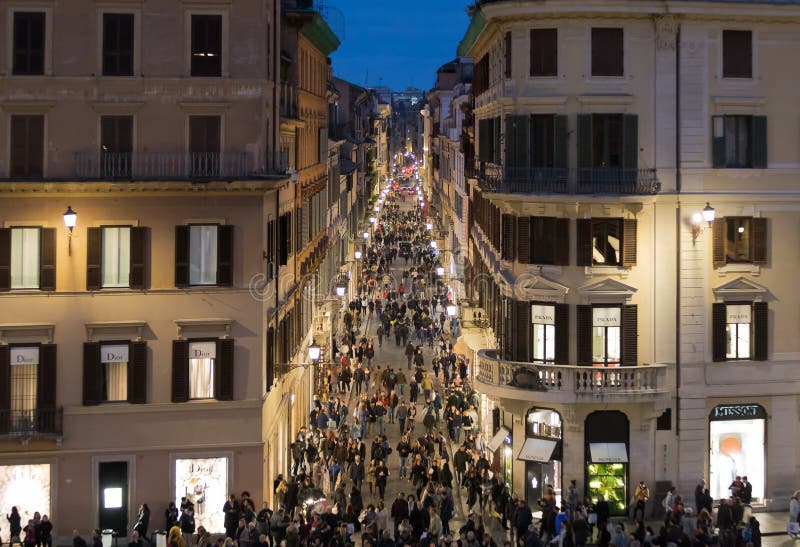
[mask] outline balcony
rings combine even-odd
[[[474,372],[476,384],[480,384],[479,390],[495,396],[512,399],[535,399],[541,402],[563,403],[592,402],[599,400],[606,402],[644,402],[668,395],[670,388],[668,384],[668,366],[660,364],[627,367],[607,368],[516,362],[499,359],[497,350],[480,350]]]
[[[63,408],[59,407],[54,409],[8,410],[0,410],[0,438],[7,438],[11,437],[28,439],[33,438],[61,437],[63,433]]]
[[[298,88],[296,83],[285,81],[280,82],[280,95],[279,110],[281,118],[292,119],[299,119],[298,102]]]
[[[148,152],[114,153],[92,151],[75,153],[75,176],[80,180],[202,180],[246,178],[257,175],[250,168],[249,155],[245,152]]]
[[[467,166],[467,177],[478,179],[482,191],[506,193],[553,194],[607,194],[652,195],[657,194],[661,188],[655,169],[645,168],[624,168],[608,167],[586,168],[513,168],[487,162],[476,162],[474,166]]]

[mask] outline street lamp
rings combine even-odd
[[[344,297],[346,293],[346,287],[341,284],[336,286],[335,290],[338,297]]]
[[[450,304],[446,306],[446,313],[448,317],[455,317],[457,314],[457,306],[454,304]]]
[[[436,241],[431,241],[430,243],[430,247],[433,249],[437,249],[438,245]]]
[[[316,342],[312,340],[312,344],[308,348],[308,356],[309,360],[315,363],[320,360],[321,350],[320,346],[316,344]]]
[[[715,208],[711,207],[709,202],[707,202],[706,206],[703,208],[702,213],[703,220],[707,222],[709,226],[715,219]]]
[[[370,236],[369,232],[367,231],[366,230],[363,234],[363,238],[366,240],[368,240]]]
[[[426,222],[426,229],[430,231],[433,227],[432,223],[428,222],[427,224]]]
[[[441,277],[444,275],[445,269],[443,266],[439,265],[436,268],[436,272],[437,276]]]
[[[67,209],[63,215],[63,220],[65,225],[68,229],[69,233],[68,238],[68,256],[71,256],[71,242],[72,238],[73,230],[76,225],[77,219],[77,215],[72,209],[70,205]]]
[[[355,260],[360,260],[362,257],[362,252],[359,250],[355,250],[354,252],[354,256]]]
[[[695,212],[692,216],[692,228],[693,244],[696,244],[698,237],[702,234],[706,227],[710,228],[715,218],[715,209],[711,207],[709,201],[701,212]],[[706,225],[703,224],[705,221]]]

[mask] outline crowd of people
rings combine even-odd
[[[363,248],[358,290],[341,315],[341,332],[330,349],[334,364],[324,369],[322,393],[315,397],[308,426],[300,429],[291,445],[290,473],[277,476],[272,484],[274,504],[257,508],[249,494],[231,495],[223,507],[225,536],[217,539],[195,521],[193,504],[186,499],[169,505],[164,513],[167,547],[251,547],[352,546],[358,533],[362,547],[495,547],[499,544],[521,547],[581,547],[592,542],[601,547],[640,547],[646,545],[666,547],[760,547],[761,535],[756,518],[745,519],[741,496],[747,495],[746,478],[737,495],[721,504],[714,522],[710,497],[702,482],[695,493],[695,514],[672,489],[666,498],[664,523],[656,532],[644,523],[644,510],[651,494],[644,483],[637,486],[630,530],[620,521],[612,522],[608,503],[602,498],[579,500],[574,480],[559,498],[552,487],[545,488],[536,520],[527,502],[510,492],[479,428],[480,397],[469,387],[467,359],[454,352],[453,343],[458,335],[458,319],[445,313],[454,296],[437,273],[441,256],[432,246],[422,209],[391,194],[386,196],[370,243]],[[11,536],[27,547],[50,547],[52,526],[46,515],[37,514],[24,526],[15,507],[8,516]],[[149,509],[145,503],[139,509],[130,547],[151,543]],[[387,500],[389,477],[395,477],[403,489]],[[800,507],[800,491],[791,502],[795,523]],[[395,359],[381,358],[385,345],[394,345]],[[75,531],[73,547],[87,547],[87,542]],[[509,533],[490,533],[492,519]],[[94,531],[92,547],[101,547],[100,531]],[[463,515],[458,499],[465,499]]]

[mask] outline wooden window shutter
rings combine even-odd
[[[516,361],[525,362],[529,361],[530,357],[529,352],[529,342],[531,330],[531,304],[526,301],[514,301],[514,324],[513,333],[508,333],[513,336],[512,349],[513,354],[512,359]]]
[[[592,238],[592,223],[591,219],[576,219],[576,228],[577,246],[576,265],[581,266],[592,266],[592,251],[593,247]]]
[[[578,168],[592,168],[592,114],[577,114],[577,164]]]
[[[631,267],[637,264],[637,219],[624,219],[623,221],[622,264],[623,267]]]
[[[569,265],[570,261],[570,219],[566,218],[556,218],[555,223],[554,243],[555,249],[555,265]]]
[[[570,324],[569,326],[570,316],[570,308],[568,304],[555,304],[555,315],[554,319],[555,327],[555,363],[565,365],[569,364]]]
[[[768,325],[769,319],[768,304],[765,302],[754,302],[753,307],[753,360],[760,361],[764,361],[768,360]]]
[[[517,259],[522,264],[530,264],[530,234],[531,226],[530,217],[525,216],[523,217],[517,217]]]
[[[712,116],[712,166],[715,168],[723,168],[726,164],[726,152],[724,130],[724,116]]]
[[[636,169],[638,165],[638,154],[639,150],[638,141],[638,116],[634,114],[623,114],[623,168],[630,169]]]
[[[219,339],[217,342],[217,357],[215,365],[215,399],[223,401],[232,401],[234,388],[234,339]]]
[[[132,227],[130,231],[130,264],[129,287],[132,289],[145,289],[147,286],[146,281],[148,270],[148,258],[147,247],[149,228],[143,227]]]
[[[569,144],[568,131],[568,120],[566,115],[555,115],[554,118],[554,167],[557,169],[566,169],[568,166],[568,148]]]
[[[513,261],[515,258],[515,230],[516,220],[514,215],[510,214],[502,214],[502,246],[501,255],[503,260]]]
[[[129,344],[130,361],[128,365],[128,402],[132,404],[145,404],[147,396],[147,343],[143,341],[134,341]]]
[[[725,237],[726,221],[723,217],[712,221],[712,229],[713,267],[720,267],[725,265]]]
[[[102,286],[102,228],[98,227],[89,227],[87,230],[87,259],[86,282],[86,291],[92,291],[99,290]]]
[[[232,225],[221,225],[218,227],[217,244],[217,285],[222,286],[233,286],[233,231],[234,229]]]
[[[767,168],[768,161],[767,152],[767,116],[752,116],[751,121],[751,164],[753,168]]]
[[[593,314],[591,305],[576,305],[576,322],[577,354],[577,364],[583,366],[591,366],[593,361],[592,350],[592,328]]]
[[[11,228],[0,228],[0,291],[9,291],[11,287]]]
[[[505,78],[512,78],[512,33],[509,31],[507,31],[504,36],[505,56]]]
[[[636,366],[638,363],[638,313],[636,305],[626,305],[622,307],[621,350],[621,364],[624,366]]]
[[[100,344],[95,342],[87,342],[83,344],[83,406],[94,406],[101,403],[102,395],[102,374],[100,358]]]
[[[37,410],[54,410],[56,406],[57,360],[57,346],[54,344],[42,344],[39,349],[40,353],[39,363],[37,369]],[[46,421],[51,422],[53,417],[45,417]]]
[[[752,219],[752,236],[750,241],[751,247],[751,256],[753,264],[759,264],[763,265],[767,264],[768,259],[767,252],[767,219],[761,217]]]
[[[267,331],[266,340],[266,359],[265,363],[266,369],[266,386],[268,392],[272,389],[275,378],[275,362],[276,352],[275,327],[269,327]]]
[[[186,340],[174,340],[172,351],[172,391],[171,398],[172,402],[187,402],[189,399],[189,342]]]
[[[190,284],[190,226],[180,225],[175,227],[175,287],[188,287]]]
[[[40,268],[39,289],[45,291],[55,291],[56,287],[56,228],[41,228],[40,233]]]
[[[10,424],[9,416],[11,405],[10,397],[11,395],[10,355],[10,347],[7,345],[0,345],[0,434],[8,433]]]
[[[712,306],[712,360],[715,362],[725,361],[727,352],[726,349],[727,342],[726,323],[726,304],[722,303],[714,303]]]

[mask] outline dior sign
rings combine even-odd
[[[101,363],[125,363],[129,362],[129,346],[126,344],[116,344],[114,345],[103,345],[101,348]]]
[[[35,365],[39,364],[39,347],[15,347],[10,349],[10,363],[13,365]]]
[[[216,358],[216,342],[194,342],[189,344],[189,359],[212,359]]]

